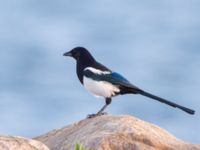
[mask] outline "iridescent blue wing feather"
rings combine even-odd
[[[130,88],[136,89],[140,89],[138,88],[129,82],[128,80],[118,73],[114,72],[110,73],[104,73],[102,72],[101,74],[97,74],[89,70],[85,70],[84,73],[85,76],[94,80],[99,81],[103,81],[108,82],[114,85],[119,86]]]

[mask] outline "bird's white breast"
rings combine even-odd
[[[119,88],[113,85],[112,84],[105,81],[96,81],[92,79],[88,78],[84,76],[83,79],[83,84],[86,89],[94,95],[97,96],[108,97],[106,98],[114,96],[115,94],[115,92],[119,92]]]

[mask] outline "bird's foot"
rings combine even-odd
[[[90,114],[86,117],[89,118],[93,118],[99,116],[105,115],[109,114],[105,112],[102,112],[94,114]]]

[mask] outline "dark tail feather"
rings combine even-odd
[[[176,107],[188,113],[193,115],[195,112],[194,110],[187,108],[177,104],[164,99],[157,96],[156,96],[144,91],[139,91],[138,94],[140,94],[144,96],[146,96],[153,99],[161,102],[176,108]]]

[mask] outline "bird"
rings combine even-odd
[[[165,99],[152,94],[134,85],[123,76],[120,74],[110,69],[97,61],[87,49],[83,47],[76,47],[63,54],[64,56],[68,56],[74,58],[76,61],[76,73],[80,82],[85,88],[87,90],[92,94],[97,97],[104,97],[105,99],[105,104],[97,113],[88,115],[88,118],[91,118],[105,114],[104,110],[105,110],[108,105],[112,103],[112,98],[119,95],[130,94],[137,94],[145,96],[152,99],[168,105],[172,107],[178,108],[183,111],[187,113],[192,115],[195,114],[195,111],[189,108],[180,105]]]

